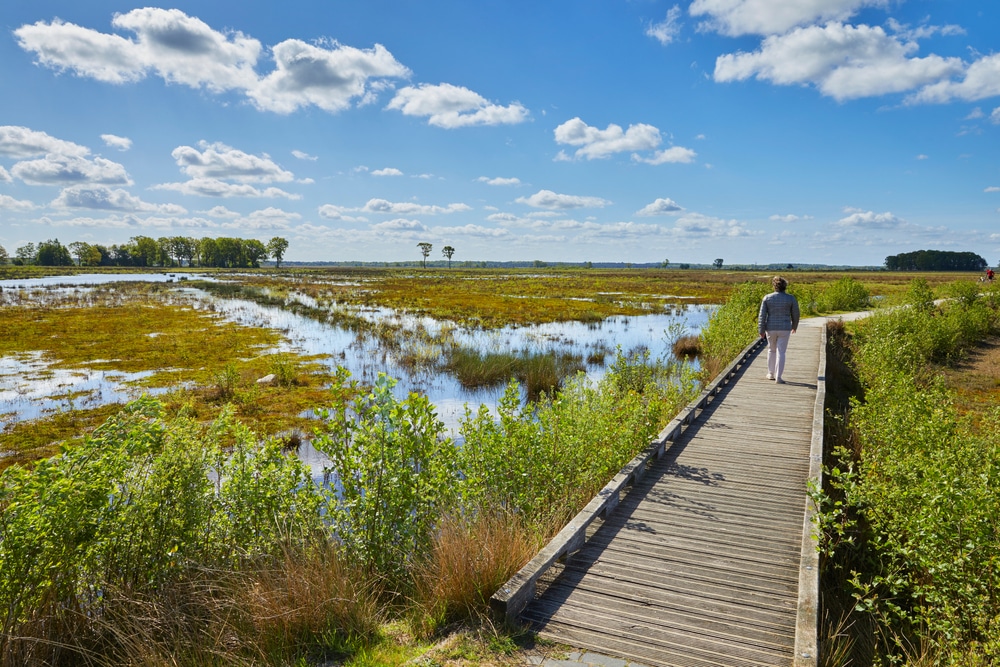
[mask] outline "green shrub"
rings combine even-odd
[[[716,310],[710,317],[706,327],[702,331],[703,349],[706,356],[715,360],[720,368],[732,360],[757,337],[757,321],[762,298],[772,291],[770,285],[758,282],[747,282],[736,286],[725,303]]]
[[[320,412],[325,424],[314,441],[315,448],[331,457],[331,470],[337,474],[337,495],[330,510],[336,533],[349,556],[373,574],[384,576],[391,585],[406,587],[407,565],[429,546],[435,521],[452,507],[458,482],[457,449],[454,442],[443,435],[444,427],[425,396],[412,393],[402,401],[392,394],[396,381],[381,373],[370,392],[360,394],[345,369],[339,369],[331,409]]]
[[[871,307],[871,295],[869,289],[851,276],[844,276],[828,287],[822,292],[817,301],[818,309],[822,312],[849,312],[866,310]]]
[[[926,307],[930,298],[924,281],[911,282],[910,305],[881,312],[857,324],[854,357],[864,391],[863,400],[853,400],[848,422],[857,439],[856,448],[838,450],[839,463],[828,471],[827,479],[842,502],[827,502],[821,521],[827,555],[839,553],[850,566],[847,582],[856,601],[855,611],[866,614],[878,629],[866,640],[874,643],[874,664],[900,664],[911,658],[920,664],[987,665],[1000,660],[1000,567],[1000,532],[995,516],[1000,503],[1000,448],[994,435],[1000,430],[1000,411],[990,411],[977,423],[974,417],[960,417],[944,384],[931,364],[956,359],[968,348],[997,330],[997,314],[979,299],[960,299],[939,311]]]
[[[207,430],[187,418],[164,420],[162,404],[148,396],[128,405],[82,442],[28,470],[13,465],[0,476],[0,657],[7,665],[29,662],[13,645],[36,647],[34,664],[54,664],[46,652],[63,652],[70,664],[75,651],[89,651],[85,644],[108,631],[125,606],[159,607],[170,593],[197,572],[237,570],[247,564],[280,556],[286,548],[305,548],[322,527],[322,497],[311,481],[307,466],[296,457],[283,455],[275,443],[260,444],[249,431],[235,422],[228,408]]]
[[[597,385],[590,384],[581,374],[567,381],[559,394],[522,407],[520,385],[511,381],[500,401],[495,416],[484,406],[474,413],[468,410],[460,428],[465,441],[459,457],[463,478],[461,490],[466,510],[482,507],[509,513],[528,525],[545,531],[574,515],[627,461],[637,454],[675,413],[694,396],[699,387],[693,370],[688,364],[650,362],[647,354],[627,356],[619,352],[615,362]]]
[[[930,311],[934,306],[934,294],[925,278],[913,278],[910,283],[907,290],[903,298],[903,304],[908,305],[922,311]]]

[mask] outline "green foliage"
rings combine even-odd
[[[849,579],[859,612],[869,615],[882,628],[877,660],[894,664],[912,656],[917,645],[937,664],[992,664],[1000,658],[1000,566],[1000,533],[996,518],[1000,500],[1000,449],[995,436],[1000,430],[1000,411],[992,410],[978,424],[958,414],[942,381],[931,373],[930,362],[952,360],[977,341],[996,331],[997,314],[963,286],[957,290],[965,296],[939,313],[920,305],[928,303],[926,283],[913,281],[910,294],[913,305],[876,314],[857,326],[855,360],[864,391],[863,400],[854,400],[849,420],[858,442],[857,450],[835,452],[838,462],[827,473],[835,498],[817,494],[823,502],[820,524],[824,530],[824,553],[853,551]]]
[[[457,448],[452,440],[443,436],[444,427],[425,396],[412,393],[402,401],[393,395],[394,380],[382,373],[369,393],[360,393],[345,369],[339,369],[339,385],[333,388],[333,406],[321,414],[326,423],[313,445],[329,456],[337,476],[338,496],[331,512],[338,536],[345,546],[348,555],[373,573],[384,576],[397,585],[405,580],[406,567],[429,543],[434,525],[441,514],[452,506],[458,479]]]
[[[724,364],[731,360],[758,336],[757,329],[757,322],[761,301],[771,290],[769,285],[758,282],[746,282],[735,287],[725,304],[719,307],[710,317],[707,326],[702,330],[703,350],[707,356],[719,360]]]
[[[907,305],[920,311],[930,311],[934,306],[934,294],[925,278],[915,278],[911,280],[903,298],[903,304]]]
[[[149,595],[180,579],[194,567],[234,567],[245,560],[278,553],[284,545],[300,544],[321,526],[321,497],[310,480],[307,467],[296,457],[281,454],[273,443],[262,445],[226,411],[207,432],[184,417],[166,423],[160,402],[143,397],[109,420],[82,443],[37,464],[33,471],[11,466],[0,477],[0,583],[0,638],[16,636],[16,628],[43,609],[68,618],[77,612],[97,618],[111,594]]]
[[[969,280],[959,280],[948,285],[948,295],[963,307],[972,307],[977,303],[981,292],[979,283]]]
[[[843,276],[825,289],[817,299],[818,309],[822,312],[848,312],[865,310],[871,307],[871,295],[867,287],[859,281],[850,276]]]
[[[860,323],[857,329],[857,338],[861,345],[856,357],[863,380],[877,384],[884,369],[904,370],[913,375],[930,362],[946,362],[960,357],[967,348],[983,338],[995,326],[996,314],[987,304],[978,302],[966,307],[954,304],[947,308],[939,315],[930,310],[914,307],[905,307],[877,313]],[[918,284],[915,290],[922,291]]]
[[[667,420],[696,393],[698,387],[693,370],[684,363],[651,363],[646,355],[625,356],[619,351],[617,360],[597,385],[589,384],[581,374],[568,381],[559,394],[522,407],[520,386],[511,381],[498,405],[496,418],[483,406],[476,414],[468,411],[460,429],[465,441],[460,453],[460,466],[464,476],[461,487],[466,510],[482,507],[509,512],[527,525],[544,531],[573,515],[628,461],[646,446]]]

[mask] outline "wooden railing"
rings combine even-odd
[[[630,461],[535,557],[502,586],[491,598],[491,608],[502,619],[513,622],[534,598],[538,580],[552,565],[580,549],[585,544],[588,527],[598,518],[606,518],[617,506],[626,489],[642,477],[650,463],[662,457],[670,444],[675,443],[685,429],[696,420],[700,413],[764,345],[763,339],[758,338],[744,349],[705,389],[674,418],[642,452]]]

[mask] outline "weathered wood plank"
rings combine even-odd
[[[563,572],[524,611],[523,618],[532,623],[541,635],[587,649],[652,665],[809,666],[809,652],[815,653],[815,601],[803,600],[810,558],[804,546],[808,537],[807,479],[816,475],[815,432],[823,385],[819,329],[803,328],[792,338],[782,386],[764,379],[765,356],[752,354],[723,373],[724,380],[707,390],[661,436],[662,450],[636,464],[642,476],[626,471],[633,485],[567,561]],[[810,623],[813,645],[808,646]]]

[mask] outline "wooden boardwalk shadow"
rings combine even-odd
[[[704,409],[698,418],[647,471],[578,551],[567,559],[564,571],[520,614],[544,637],[600,653],[658,666],[766,666],[815,664],[815,591],[802,590],[800,582],[814,579],[808,516],[807,479],[817,472],[815,437],[817,390],[823,380],[822,329],[804,326],[791,338],[784,386],[765,379],[766,351],[757,355]],[[812,643],[798,636],[803,626],[812,625]],[[822,409],[817,423],[822,430]]]

